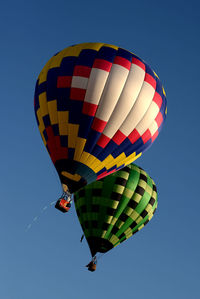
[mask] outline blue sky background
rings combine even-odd
[[[200,24],[200,1],[146,1],[117,0],[87,1],[47,0],[21,1],[8,0],[1,3],[0,20],[0,57],[1,107],[0,111],[1,139],[0,195],[1,199],[0,218],[0,299],[65,299],[139,298],[158,299],[199,299],[200,262],[200,232],[199,217],[200,206],[199,189],[199,128],[199,114]],[[148,151],[135,162],[150,174],[157,184],[159,206],[154,218],[145,228],[128,240],[108,253],[99,261],[97,271],[91,274],[84,266],[90,261],[90,254],[86,241],[79,243],[82,232],[73,207],[69,214],[62,214],[49,205],[60,196],[61,188],[57,174],[43,145],[36,123],[33,108],[34,87],[38,74],[46,62],[53,54],[66,47],[81,42],[104,42],[117,45],[133,52],[149,63],[159,76],[165,88],[168,102],[168,116],[164,127],[159,137]],[[31,223],[31,228],[26,232],[27,225]],[[35,216],[39,216],[38,221],[33,220]]]

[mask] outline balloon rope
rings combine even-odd
[[[110,253],[110,250],[104,253],[101,253],[99,252],[96,254],[97,260],[101,259],[104,255]]]
[[[51,202],[50,204],[43,207],[40,212],[40,215],[35,216],[32,221],[32,222],[28,224],[25,230],[26,232],[29,231],[29,230],[32,226],[41,216],[47,209],[47,208],[52,206],[55,205],[56,201]]]

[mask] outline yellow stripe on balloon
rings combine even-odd
[[[68,135],[69,133],[68,126],[69,112],[67,111],[58,111],[58,116],[59,134],[62,135]]]
[[[118,238],[114,235],[113,234],[109,240],[113,245],[114,247],[118,245],[119,239],[120,238]]]
[[[137,159],[142,155],[142,152],[137,155],[135,155],[135,152],[129,156],[123,161],[122,161],[121,165],[123,165],[124,163],[125,166],[130,164]]]
[[[76,141],[76,146],[74,156],[74,160],[76,161],[80,161],[80,158],[83,151],[86,143],[86,139],[85,139],[78,137]]]
[[[49,114],[51,125],[58,124],[58,120],[57,105],[57,101],[55,100],[53,101],[47,102]]]
[[[76,146],[76,140],[78,135],[79,125],[74,124],[70,124],[69,122],[68,127],[68,131],[69,129],[68,134],[69,134],[68,137],[68,147],[71,148],[75,148]]]
[[[46,97],[46,92],[44,92],[40,94],[39,97],[39,103],[41,111],[41,116],[44,116],[48,115],[49,111],[48,112],[48,107]]]
[[[77,182],[80,181],[81,177],[80,175],[76,174],[74,174],[74,175],[66,171],[62,171],[61,174],[62,175],[65,177]]]
[[[40,73],[38,78],[39,82],[39,84],[40,84],[46,81],[47,79],[47,74],[50,66],[54,58],[54,55],[45,65]]]
[[[45,129],[44,123],[43,121],[41,109],[38,109],[37,112],[37,117],[39,122],[39,126],[38,127],[43,141],[46,147],[46,143],[47,144],[43,134],[43,132]]]

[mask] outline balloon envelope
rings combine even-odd
[[[154,182],[144,170],[133,164],[132,164],[104,178],[90,184],[86,186],[74,194],[74,198],[76,210],[79,220],[91,251],[92,257],[98,252],[104,253],[115,247],[130,237],[142,228],[150,221],[157,207],[157,190]]]
[[[140,156],[153,142],[158,135],[167,114],[165,92],[157,75],[145,62],[134,54],[117,46],[100,43],[85,43],[66,48],[58,53],[49,60],[41,72],[36,84],[34,105],[37,122],[44,143],[56,168],[62,183],[66,185],[69,191],[73,192],[88,184],[128,165]]]

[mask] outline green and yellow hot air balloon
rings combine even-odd
[[[134,164],[130,164],[117,172],[98,181],[92,183],[86,186],[75,193],[74,198],[76,210],[79,220],[86,238],[93,258],[95,258],[96,253],[105,253],[118,245],[130,237],[145,226],[152,217],[157,207],[157,192],[155,183],[149,175],[142,169]]]

